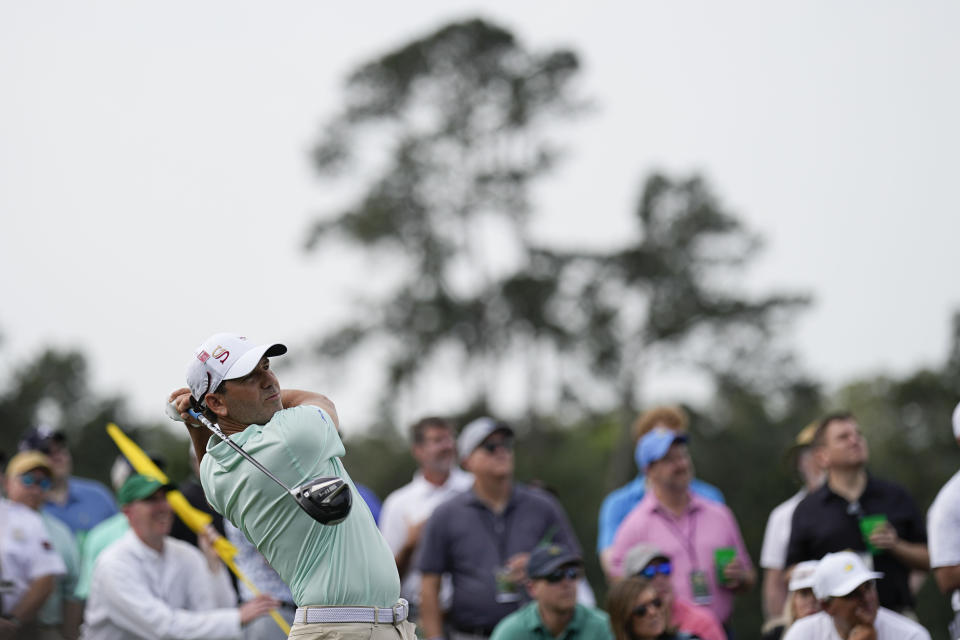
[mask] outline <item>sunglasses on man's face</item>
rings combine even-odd
[[[490,454],[494,454],[498,449],[502,448],[508,451],[512,451],[513,447],[513,441],[509,438],[501,440],[496,440],[482,443],[480,447]]]
[[[659,563],[652,563],[643,568],[637,575],[640,575],[650,579],[654,578],[657,574],[668,576],[672,574],[672,566],[670,562],[663,562]]]
[[[28,487],[33,486],[37,486],[43,490],[48,490],[52,485],[52,480],[47,476],[31,474],[25,474],[20,476],[20,480],[23,485]]]
[[[646,603],[640,605],[633,609],[632,615],[638,617],[643,617],[655,610],[660,610],[663,603],[660,598],[654,598],[654,599]]]
[[[558,583],[565,579],[575,580],[579,580],[580,576],[580,571],[579,567],[562,567],[543,577],[548,583]]]

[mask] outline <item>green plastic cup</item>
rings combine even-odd
[[[727,583],[724,573],[725,568],[736,556],[736,549],[733,547],[722,547],[714,550],[714,557],[717,583],[722,585]]]
[[[881,551],[873,546],[869,540],[870,536],[878,526],[887,522],[887,518],[885,514],[875,514],[871,515],[863,516],[859,521],[860,530],[867,549],[871,554],[876,555]]]

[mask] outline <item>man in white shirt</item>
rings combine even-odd
[[[777,618],[782,614],[787,595],[787,572],[786,560],[793,513],[800,501],[811,491],[821,487],[825,478],[825,472],[820,466],[812,445],[818,422],[816,421],[803,428],[797,436],[789,454],[792,462],[803,484],[802,488],[790,498],[773,509],[769,516],[764,535],[759,563],[763,570],[762,600],[765,620]]]
[[[95,564],[82,635],[83,640],[240,639],[242,626],[280,604],[269,596],[261,596],[236,608],[234,593],[215,578],[202,552],[188,543],[169,537],[174,515],[166,497],[167,484],[135,473],[122,486],[116,497],[132,527],[124,536],[101,553]]]
[[[35,618],[42,605],[54,590],[57,578],[67,573],[64,561],[54,547],[42,518],[35,510],[20,501],[0,499],[0,639],[36,640],[38,633]],[[41,492],[44,484],[49,489],[49,463],[43,454],[32,450],[15,455],[7,466],[6,477],[8,492],[16,482],[21,492]]]
[[[415,619],[419,603],[420,574],[412,560],[417,548],[425,523],[436,507],[451,497],[470,489],[473,483],[473,474],[462,471],[457,464],[453,425],[447,420],[437,417],[428,417],[420,420],[411,427],[411,452],[419,467],[411,482],[391,493],[384,502],[380,519],[380,530],[394,555],[402,582],[401,595],[411,604],[411,617]],[[441,592],[441,605],[448,605],[451,587],[447,577]]]
[[[960,471],[958,471],[939,491],[927,514],[928,541],[931,567],[936,582],[941,591],[951,596],[951,604],[955,617],[950,627],[951,638],[960,638]],[[960,403],[953,412],[953,434],[960,445]]]
[[[930,635],[922,626],[902,615],[880,606],[874,580],[884,577],[882,573],[869,571],[858,554],[848,551],[826,554],[820,561],[813,575],[813,593],[821,603],[823,611],[796,621],[788,630],[783,640],[930,640]]]

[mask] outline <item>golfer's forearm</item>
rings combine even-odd
[[[330,399],[323,395],[315,392],[293,389],[286,389],[281,391],[281,400],[284,408],[289,408],[308,404],[317,406],[325,410],[333,419],[335,424],[339,427],[339,422],[334,403]]]
[[[203,427],[196,427],[188,426],[188,432],[193,444],[198,463],[203,460],[202,458],[205,453],[208,441],[212,437],[212,433],[207,429]]]
[[[420,623],[426,638],[436,638],[443,636],[443,623],[439,605],[440,575],[436,574],[423,574],[421,581],[421,598]]]

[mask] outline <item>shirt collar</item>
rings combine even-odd
[[[667,509],[663,507],[657,498],[654,491],[651,489],[645,493],[644,497],[639,504],[638,508],[642,505],[649,512],[655,512],[670,513]],[[688,488],[687,492],[690,500],[683,514],[696,512],[702,509],[706,501],[705,499],[692,492]]]
[[[488,506],[477,495],[473,487],[471,487],[467,493],[469,497],[468,504],[485,509],[492,512]],[[511,511],[515,504],[517,499],[517,484],[513,483],[508,501],[501,515]]]
[[[464,477],[468,477],[472,483],[472,475],[464,471],[459,466],[455,465],[451,468],[450,474],[442,485],[435,485],[427,481],[419,469],[414,474],[412,481],[415,485],[422,489],[429,489],[436,490],[454,488],[465,481]]]
[[[131,528],[124,535],[130,539],[130,545],[134,556],[141,560],[150,561],[159,561],[164,555],[145,544],[136,534]]]
[[[541,628],[549,637],[553,637],[551,633],[544,623],[540,615],[538,602],[534,601],[525,613],[522,621],[525,628],[532,633]],[[584,616],[580,606],[575,605],[573,617],[561,633],[561,636],[567,636],[572,633],[578,631],[582,625]]]

